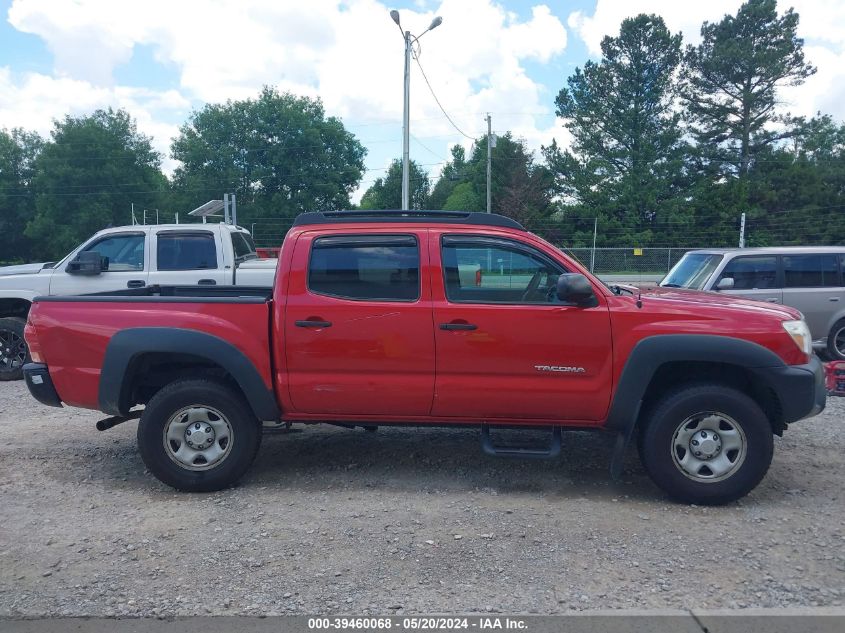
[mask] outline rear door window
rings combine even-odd
[[[804,254],[800,255],[786,255],[782,257],[784,276],[784,288],[837,287],[841,285],[838,261],[836,254]]]
[[[217,251],[213,233],[203,231],[190,233],[160,232],[157,237],[157,270],[162,271],[217,269]]]
[[[419,272],[420,268],[419,247],[415,236],[393,235],[357,235],[324,237],[316,239],[312,247],[308,275],[308,288],[312,293],[359,301],[416,301],[420,296]]]
[[[731,259],[726,265],[719,279],[730,278],[734,280],[733,290],[771,289],[780,287],[777,273],[778,265],[776,256],[742,256]]]

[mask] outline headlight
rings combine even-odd
[[[805,354],[810,355],[812,352],[812,341],[810,332],[808,327],[803,320],[798,320],[794,321],[786,321],[782,323],[783,327],[797,345]]]

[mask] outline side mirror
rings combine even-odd
[[[68,264],[66,271],[70,274],[89,276],[99,275],[104,270],[108,268],[107,259],[102,258],[98,251],[83,251],[77,255],[75,259]]]
[[[717,283],[715,289],[718,290],[728,290],[734,288],[734,278],[725,277],[720,279]]]
[[[564,303],[581,307],[594,307],[598,305],[592,286],[586,277],[579,273],[564,273],[558,277],[556,290],[558,299]]]

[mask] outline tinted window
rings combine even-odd
[[[85,248],[84,251],[97,251],[103,257],[108,258],[108,265],[105,270],[112,272],[138,271],[144,269],[144,244],[145,238],[144,234],[124,234],[110,236],[102,239]]]
[[[159,271],[217,269],[217,257],[215,241],[212,233],[201,232],[188,234],[168,233],[159,233],[157,240],[157,267]]]
[[[235,232],[237,233],[232,233],[232,242],[234,251],[235,259],[239,261],[256,258],[257,256],[255,249],[254,243],[251,237],[243,233]]]
[[[778,287],[777,276],[777,256],[745,256],[734,258],[728,262],[719,279],[730,278],[734,280],[733,289],[739,290],[758,289],[769,289]]]
[[[558,277],[564,271],[538,252],[518,244],[509,245],[506,241],[463,241],[459,238],[445,237],[442,252],[447,299],[456,302],[489,303],[518,303],[541,304],[557,302],[556,287]]]
[[[806,255],[787,255],[782,258],[784,273],[784,287],[827,287],[840,285],[837,256],[833,254],[808,254]]]
[[[356,236],[352,237],[326,237],[315,240],[312,248],[308,279],[308,288],[315,293],[356,300],[411,301],[419,299],[419,249],[415,238],[411,236]]]

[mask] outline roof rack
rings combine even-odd
[[[343,223],[384,222],[407,223],[426,223],[424,222],[455,224],[492,226],[526,230],[521,224],[510,218],[498,214],[475,212],[430,211],[424,210],[418,211],[382,210],[347,210],[331,212],[308,212],[298,215],[292,226]]]

